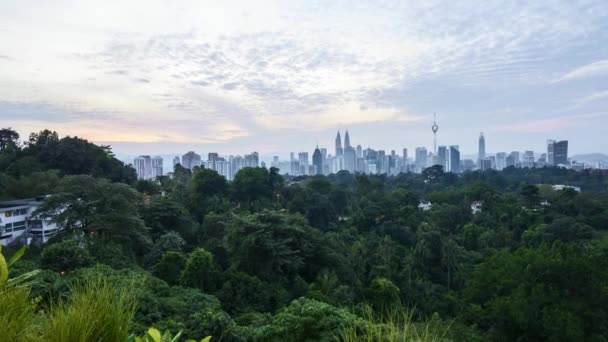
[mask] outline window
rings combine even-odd
[[[26,215],[27,213],[27,209],[19,209],[21,210],[17,210],[17,214],[15,215]]]
[[[6,223],[5,226],[5,230],[8,232],[12,232],[13,230],[12,228],[13,224],[11,223]]]
[[[13,231],[15,231],[24,230],[26,226],[26,221],[21,221],[17,222],[14,222],[13,225]]]
[[[6,212],[5,213],[5,217],[12,217],[12,211],[8,211]]]

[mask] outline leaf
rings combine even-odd
[[[28,272],[19,276],[15,278],[10,279],[6,282],[10,285],[14,286],[24,282],[35,276],[41,272],[40,270],[35,270]]]
[[[0,285],[3,285],[8,279],[8,267],[6,261],[6,260],[2,254],[0,252]]]
[[[147,334],[151,337],[154,342],[161,342],[161,338],[162,338],[160,331],[155,328],[149,328]]]
[[[179,331],[171,341],[172,342],[178,342],[183,332],[184,331]]]
[[[10,267],[24,255],[26,248],[26,246],[24,245],[11,257],[8,263],[8,267]]]
[[[172,342],[172,339],[171,334],[169,330],[166,330],[162,337],[161,342]]]
[[[212,337],[213,336],[209,336],[205,337],[205,338],[200,341],[202,342],[210,342]]]

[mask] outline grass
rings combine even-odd
[[[51,308],[51,314],[45,326],[43,341],[52,342],[105,342],[126,341],[129,335],[130,323],[134,315],[136,308],[135,294],[131,287],[114,285],[105,280],[99,278],[76,286],[72,289],[71,300],[67,302],[62,302]]]
[[[349,342],[441,342],[448,341],[447,335],[450,325],[443,322],[435,315],[429,320],[422,322],[413,322],[413,311],[400,308],[395,308],[390,310],[382,317],[376,317],[372,309],[367,306],[362,315],[363,322],[359,321],[344,327],[340,330],[340,334],[336,337],[336,341]]]
[[[22,287],[14,287],[0,286],[0,342],[17,341],[35,341],[41,329],[39,323],[40,317],[36,313],[36,305],[29,297],[29,289]]]

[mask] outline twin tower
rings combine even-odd
[[[349,135],[348,130],[346,130],[344,140],[344,147],[343,149],[342,142],[340,133],[338,130],[335,142],[335,155],[338,156],[343,156],[344,154],[344,150],[347,149],[351,149],[350,139]]]

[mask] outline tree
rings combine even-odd
[[[199,240],[195,230],[196,226],[190,216],[188,211],[177,202],[170,197],[155,197],[148,205],[142,208],[142,217],[147,228],[148,226],[151,238],[157,240],[160,236],[169,232],[178,232],[191,246]]]
[[[252,340],[261,341],[279,341],[310,342],[314,341],[325,342],[335,341],[341,330],[347,326],[362,324],[364,323],[356,316],[344,309],[339,308],[311,299],[305,298],[301,298],[291,302],[291,304],[278,313],[269,324],[256,329]]]
[[[226,217],[224,244],[233,265],[245,272],[259,277],[264,280],[274,280],[293,277],[305,267],[313,268],[317,266],[311,260],[322,251],[314,246],[319,246],[319,232],[309,227],[301,216],[273,211],[264,211],[256,214],[230,215]]]
[[[149,253],[145,256],[144,260],[146,264],[151,266],[157,263],[161,256],[167,252],[182,252],[186,243],[182,237],[176,232],[170,232],[163,235],[155,242],[154,246]]]
[[[601,340],[608,332],[608,323],[605,319],[608,305],[608,294],[605,290],[605,285],[608,281],[608,259],[605,250],[596,250],[558,242],[551,246],[543,245],[538,248],[521,248],[513,252],[506,250],[499,251],[474,269],[465,289],[465,299],[470,305],[468,321],[479,326],[488,332],[487,340],[578,340]]]
[[[197,288],[205,292],[213,292],[221,282],[219,268],[215,262],[212,254],[202,248],[196,248],[189,256],[181,276],[180,283],[184,286]]]
[[[170,285],[178,285],[180,281],[181,275],[185,267],[188,260],[184,254],[177,252],[170,251],[164,253],[161,258],[159,262],[152,268],[152,273],[156,276],[164,280]]]
[[[36,213],[44,217],[50,217],[63,230],[62,234],[81,234],[130,245],[135,251],[143,254],[142,249],[149,248],[151,244],[143,222],[139,217],[138,208],[142,200],[141,195],[128,185],[120,183],[112,183],[105,179],[97,179],[90,176],[81,175],[64,177],[57,186],[57,191],[54,195],[47,197]]]
[[[282,177],[277,174],[275,170],[273,170],[269,173],[267,169],[263,168],[251,168],[247,167],[238,171],[232,183],[235,191],[235,196],[238,201],[248,205],[255,201],[271,201],[274,191],[279,188],[282,183]]]
[[[81,268],[86,267],[92,264],[92,259],[86,249],[73,240],[64,240],[62,242],[46,245],[41,256],[41,267],[45,269],[50,269],[60,273],[69,272]]]
[[[0,151],[5,151],[7,148],[12,147],[16,147],[19,138],[19,134],[14,130],[11,127],[7,128],[0,129]]]

